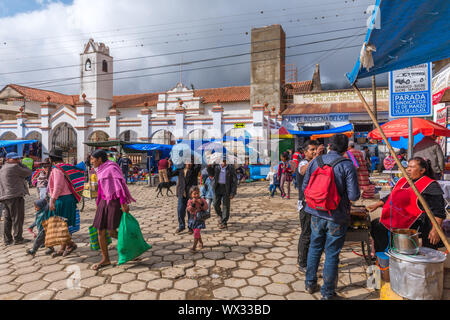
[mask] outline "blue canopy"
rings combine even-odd
[[[140,151],[145,151],[162,150],[166,149],[170,151],[171,150],[173,146],[172,145],[158,144],[128,144],[123,146],[126,148],[127,148]]]
[[[296,135],[302,137],[308,137],[313,135],[341,133],[347,132],[353,130],[353,124],[348,124],[343,126],[325,130],[317,131],[300,131],[288,130],[291,134]]]
[[[425,63],[441,60],[450,56],[450,1],[446,0],[376,0],[375,6],[368,31],[363,45],[373,45],[376,51],[372,53],[374,66],[368,70],[363,66],[359,57],[351,73],[346,73],[350,83],[354,84],[357,79]]]
[[[26,144],[31,144],[35,142],[39,142],[36,140],[0,140],[0,148],[12,146]]]

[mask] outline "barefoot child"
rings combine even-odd
[[[197,186],[193,186],[190,190],[190,199],[187,204],[187,209],[189,213],[189,218],[188,223],[189,229],[194,229],[194,243],[193,247],[191,251],[195,252],[198,243],[200,242],[199,249],[203,249],[203,242],[201,238],[201,232],[200,234],[201,229],[205,229],[205,221],[197,219],[197,212],[204,211],[208,210],[208,205],[205,199],[200,197],[200,191]]]

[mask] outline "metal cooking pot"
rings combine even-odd
[[[410,255],[417,255],[419,251],[419,234],[417,230],[411,229],[394,229],[391,234],[391,244],[393,251],[403,254]]]

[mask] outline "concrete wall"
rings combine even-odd
[[[266,27],[252,29],[251,62],[251,78],[250,105],[253,106],[259,103],[261,104],[268,103],[270,107],[274,106],[278,112],[280,108],[282,96],[282,85],[285,79],[285,33],[280,25],[274,25]]]

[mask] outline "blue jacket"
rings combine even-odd
[[[357,175],[356,168],[350,160],[346,160],[337,164],[334,168],[335,180],[337,189],[341,197],[341,201],[337,209],[331,212],[331,216],[327,211],[314,210],[307,205],[305,211],[313,215],[336,223],[341,225],[350,224],[350,201],[354,201],[358,200],[360,196],[360,192]],[[302,191],[304,191],[308,185],[311,175],[318,168],[317,157],[310,164],[306,172],[302,186]],[[323,155],[323,163],[328,164],[341,157],[336,151],[331,151],[327,154]]]
[[[201,197],[207,199],[213,199],[214,197],[214,191],[213,187],[214,183],[214,179],[215,178],[211,179],[208,177],[205,181],[205,182],[201,189]]]

